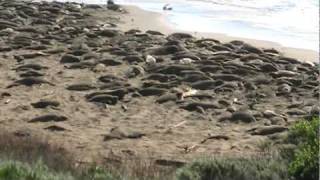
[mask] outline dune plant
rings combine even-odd
[[[287,169],[285,164],[276,161],[272,159],[264,159],[232,158],[205,158],[207,159],[198,160],[177,171],[177,179],[180,180],[244,180],[242,179],[251,180],[281,180],[288,179]]]
[[[300,122],[293,126],[289,132],[288,140],[292,143],[297,145],[297,147],[293,154],[291,162],[289,166],[289,173],[293,176],[298,180],[319,180],[319,130],[320,118],[315,116],[312,120],[308,121],[305,120]]]

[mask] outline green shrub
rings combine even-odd
[[[0,180],[81,180],[120,180],[120,178],[116,178],[109,173],[103,169],[98,167],[93,167],[86,171],[78,177],[74,175],[73,177],[70,173],[58,173],[51,170],[39,160],[35,165],[31,165],[24,163],[13,161],[0,161]]]
[[[70,175],[66,174],[61,174],[53,172],[50,172],[48,168],[40,161],[34,165],[32,166],[25,164],[17,162],[9,161],[1,162],[0,160],[0,180],[75,180]]]
[[[283,180],[288,179],[286,165],[275,161],[271,159],[261,159],[227,158],[218,158],[214,159],[205,159],[196,161],[177,171],[177,179],[180,180],[245,180]]]
[[[319,117],[313,119],[310,121],[304,121],[300,122],[295,125],[290,129],[288,138],[291,143],[296,144],[298,148],[294,151],[293,156],[291,162],[289,166],[289,173],[293,176],[298,180],[319,180],[319,127],[320,121]]]

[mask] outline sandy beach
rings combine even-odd
[[[185,163],[198,157],[213,155],[240,156],[257,156],[261,154],[260,141],[268,140],[276,142],[281,140],[288,129],[295,122],[318,112],[319,84],[317,79],[319,75],[318,67],[311,62],[317,59],[316,52],[286,48],[270,42],[241,39],[218,34],[178,33],[166,20],[164,16],[129,6],[123,7],[129,12],[125,13],[118,6],[112,7],[53,2],[29,3],[12,0],[0,1],[0,14],[3,18],[0,23],[0,128],[19,138],[36,136],[45,137],[51,142],[60,144],[77,158],[78,163],[121,162],[127,158],[149,159],[166,166]],[[9,9],[13,6],[21,8]]]
[[[286,56],[299,59],[299,60],[309,62],[319,62],[319,52],[313,51],[314,50],[292,48],[288,47],[281,46],[280,44],[273,42],[259,40],[228,36],[223,34],[211,33],[206,33],[192,32],[177,30],[174,24],[170,23],[165,15],[163,14],[147,11],[135,6],[130,6],[128,5],[124,7],[128,10],[129,15],[124,15],[122,18],[123,24],[120,24],[120,28],[124,30],[128,30],[134,28],[139,29],[143,31],[152,30],[156,30],[164,33],[165,34],[169,34],[175,32],[183,32],[190,33],[196,37],[201,38],[213,38],[223,42],[228,42],[236,39],[245,41],[255,46],[262,48],[274,48],[282,52],[284,56]]]

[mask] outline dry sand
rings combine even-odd
[[[278,43],[260,40],[229,36],[221,33],[205,33],[182,31],[175,28],[174,24],[171,24],[165,16],[164,14],[147,11],[135,6],[125,6],[129,14],[122,17],[124,23],[120,24],[120,28],[125,31],[133,28],[143,30],[141,31],[154,30],[159,31],[165,34],[169,34],[175,32],[185,32],[190,33],[199,38],[213,38],[218,40],[222,42],[228,42],[234,40],[242,40],[260,48],[274,48],[282,52],[286,56],[299,59],[299,60],[309,62],[319,62],[319,52],[313,51],[314,50],[301,49],[286,47],[282,46]]]
[[[112,23],[117,24],[120,19],[125,21],[118,26],[124,30],[135,28],[146,30],[155,30],[167,33],[174,31],[166,25],[165,19],[157,14],[139,10],[138,8],[128,7],[130,14],[123,14],[103,9],[91,9],[79,10],[69,5],[68,9],[75,9],[73,14],[66,14],[64,5],[60,8],[54,8],[49,4],[35,5],[39,10],[25,20],[38,23],[31,28],[22,26],[20,21],[11,22],[10,17],[3,24],[21,31],[10,30],[8,36],[1,36],[0,69],[0,127],[7,131],[26,136],[39,135],[64,145],[66,149],[73,152],[81,161],[90,162],[93,156],[100,160],[120,159],[126,156],[143,158],[154,157],[158,159],[191,159],[201,156],[224,154],[236,156],[260,153],[259,144],[262,140],[267,140],[268,136],[252,135],[247,131],[256,127],[265,128],[265,124],[276,124],[276,133],[285,131],[291,122],[307,114],[316,102],[317,88],[315,67],[286,58],[282,59],[276,54],[268,54],[248,45],[249,50],[257,51],[264,56],[261,61],[244,49],[244,54],[210,49],[214,45],[219,49],[223,45],[211,41],[201,42],[194,40],[182,40],[181,44],[168,46],[163,44],[176,42],[168,40],[163,36],[140,33],[126,34],[117,30],[112,31],[108,25]],[[183,102],[174,95],[174,100],[161,104],[156,102],[160,95],[146,96],[136,94],[151,87],[170,94],[176,88],[182,88],[184,84],[197,87],[198,79],[206,85],[208,78],[211,85],[204,90],[199,90],[204,96],[186,98]],[[120,85],[120,90],[126,91],[124,97],[115,104],[97,103],[87,95],[97,92],[112,93],[116,85],[100,80],[107,75],[114,77]],[[248,101],[254,101],[251,93],[259,93],[263,99],[252,112],[260,121],[253,121],[253,115],[245,113],[251,123],[239,123],[227,121],[218,121],[219,117],[229,117],[232,111],[248,108]],[[145,50],[152,52],[158,50],[159,69],[149,69],[144,61],[143,54]],[[189,53],[199,62],[183,65],[173,59],[183,53]],[[22,84],[26,72],[51,83],[29,84]],[[282,86],[283,82],[302,83],[292,94],[275,96],[275,92],[291,90],[289,85]],[[38,108],[33,105],[41,100],[57,101],[60,105]],[[75,61],[66,63],[60,60],[69,52],[78,56]],[[276,112],[270,115],[278,118],[271,122],[261,114],[267,109]],[[288,76],[293,78],[277,79],[271,76],[269,71],[280,73],[273,76]],[[232,78],[234,82],[213,81],[216,78]],[[74,84],[85,89],[75,90],[67,89]],[[129,53],[135,53],[137,57],[131,58],[133,63],[124,59],[133,55]],[[54,13],[47,15],[46,9],[59,12],[57,17]],[[7,0],[5,4],[0,4],[5,7],[16,1]],[[151,74],[157,78],[169,78],[166,80],[153,80]],[[267,73],[257,70],[262,65]],[[223,85],[213,89],[212,83]],[[59,27],[50,25],[51,22],[57,23]],[[294,104],[293,109],[287,109],[290,104]],[[88,12],[91,16],[82,16]],[[197,101],[201,105],[192,105]],[[42,22],[43,18],[50,22]],[[303,77],[308,81],[300,81]],[[127,75],[134,74],[138,74],[132,77]],[[141,68],[146,68],[145,74]],[[189,76],[189,71],[195,74]],[[246,90],[252,88],[257,91]],[[107,94],[104,98],[111,98]],[[256,78],[255,73],[261,76]],[[101,25],[107,26],[105,30]],[[26,12],[30,13],[26,7]]]

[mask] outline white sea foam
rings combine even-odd
[[[178,29],[203,32],[224,33],[228,35],[272,41],[274,41],[286,46],[316,50],[319,50],[319,4],[317,0],[177,0],[173,1],[165,0],[118,0],[119,3],[126,4],[137,5],[144,9],[158,12],[162,12],[162,5],[170,2],[174,10],[171,12],[165,12],[168,16],[169,20],[176,25]]]

